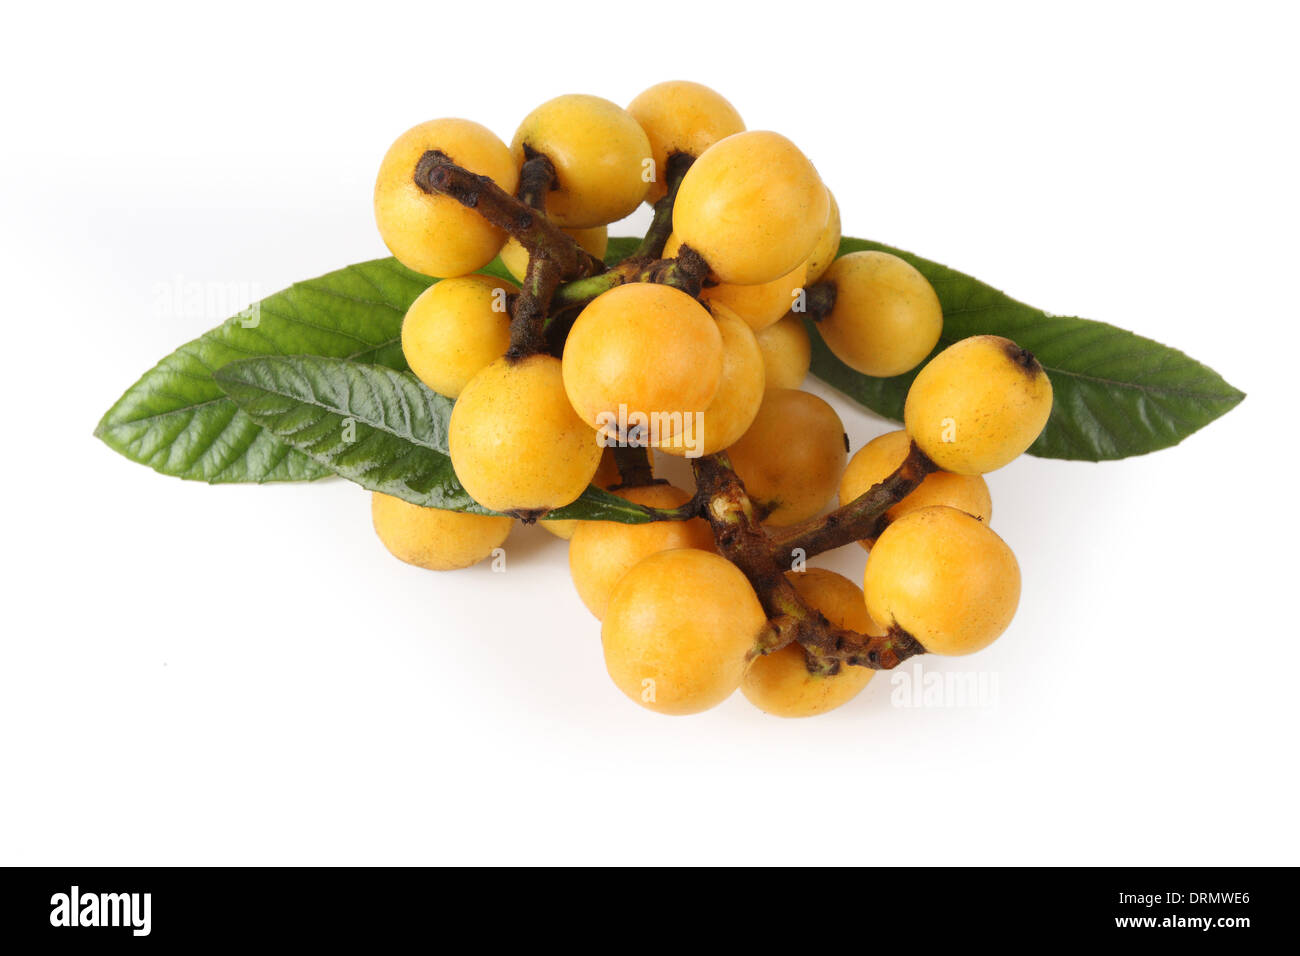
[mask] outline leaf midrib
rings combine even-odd
[[[327,412],[342,417],[355,419],[383,433],[397,437],[446,457],[446,452],[424,440],[419,439],[410,432],[397,432],[384,424],[360,416],[348,409],[337,407],[315,399],[315,391],[312,392],[313,400],[306,400],[300,395],[266,386],[260,383],[252,383],[243,378],[235,379],[226,375],[226,381],[234,381],[243,386],[290,401],[308,404]]]
[[[217,397],[199,402],[176,406],[168,410],[130,419],[122,419],[109,423],[101,422],[94,432],[95,436],[100,437],[112,429],[143,423],[178,415],[191,413],[206,406],[231,401],[229,397],[223,394]],[[400,341],[400,335],[385,340],[367,349],[362,349],[345,356],[344,360],[351,361],[360,355],[392,346]],[[210,383],[190,373],[177,370],[175,374],[191,378],[203,384]],[[256,358],[273,357],[262,353],[248,351],[249,355]],[[216,375],[224,366],[211,370],[214,382]],[[286,353],[281,353],[282,357],[287,357]],[[292,396],[280,395],[287,398]]]

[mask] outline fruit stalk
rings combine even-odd
[[[673,209],[680,183],[695,159],[687,153],[676,153],[667,162],[667,193],[655,203],[652,223],[638,247],[628,258],[602,274],[567,282],[558,289],[553,302],[554,311],[579,307],[615,287],[629,282],[655,282],[670,285],[694,297],[698,296],[709,271],[708,265],[700,255],[687,247],[682,247],[675,259],[663,259],[662,254],[672,230]]]
[[[674,153],[668,160],[665,172],[667,189],[666,194],[654,203],[652,223],[641,243],[633,254],[633,258],[645,260],[654,260],[662,258],[664,249],[672,231],[672,216],[678,190],[685,175],[694,161],[694,157],[686,153]]]
[[[531,254],[520,293],[514,300],[511,308],[510,345],[506,353],[507,360],[516,361],[547,351],[545,323],[552,298],[562,279],[559,265],[547,255]]]
[[[553,311],[580,307],[617,286],[637,282],[651,282],[669,285],[694,297],[698,296],[709,271],[707,264],[700,255],[688,247],[683,246],[674,259],[649,259],[629,257],[607,271],[598,275],[566,282],[557,291],[553,301]]]
[[[562,279],[572,279],[595,275],[603,270],[604,266],[550,220],[524,201],[506,192],[489,179],[476,175],[452,162],[446,155],[436,150],[429,150],[422,155],[414,170],[414,182],[425,192],[445,195],[474,211],[518,241],[532,255],[554,260]],[[545,166],[539,165],[529,172],[529,178],[537,179],[549,164],[547,160]]]
[[[525,162],[520,181],[520,198],[508,194],[489,179],[471,173],[437,150],[428,150],[420,157],[413,178],[422,191],[446,195],[476,212],[520,243],[529,254],[529,263],[521,291],[512,304],[511,343],[505,357],[515,362],[546,350],[545,323],[555,291],[565,278],[581,278],[597,274],[605,267],[538,210],[554,181],[555,171],[548,158],[536,155]]]
[[[620,478],[618,490],[644,487],[658,482],[653,473],[653,465],[648,451],[645,447],[615,445],[612,450]]]
[[[885,513],[919,486],[924,479],[939,468],[913,442],[905,459],[894,472],[853,500],[827,515],[784,528],[776,529],[770,533],[771,556],[778,562],[789,562],[798,551],[800,557],[810,557],[861,540],[877,537],[882,530]]]
[[[544,213],[546,195],[556,184],[556,172],[554,166],[546,156],[536,154],[530,156],[523,164],[520,170],[516,195],[519,200],[530,208]]]
[[[895,630],[878,638],[832,625],[821,613],[809,607],[786,577],[773,552],[770,538],[757,519],[754,507],[724,453],[694,459],[698,501],[702,502],[702,513],[712,527],[719,553],[739,567],[749,580],[769,618],[768,628],[759,637],[752,654],[768,654],[798,640],[808,654],[810,670],[832,675],[844,664],[886,670],[923,651],[917,641]]]

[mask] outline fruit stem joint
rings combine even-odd
[[[907,635],[891,633],[879,638],[832,626],[823,615],[808,606],[783,572],[783,568],[774,555],[772,539],[755,517],[752,503],[724,453],[694,460],[699,499],[705,503],[704,514],[713,529],[718,551],[745,573],[769,619],[769,625],[758,638],[752,654],[767,654],[797,640],[808,652],[811,665],[818,673],[835,673],[842,663],[882,670],[892,667],[923,649]]]
[[[414,182],[422,191],[444,195],[477,213],[520,243],[531,256],[544,256],[554,261],[562,280],[591,276],[603,271],[603,265],[549,219],[522,200],[504,191],[487,177],[477,175],[454,163],[441,151],[429,150],[422,155],[414,170]],[[545,170],[540,164],[534,170]],[[530,173],[535,179],[541,173]]]

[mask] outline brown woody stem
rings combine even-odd
[[[557,180],[554,166],[545,155],[530,153],[520,170],[516,197],[524,204],[530,208],[544,213],[546,196],[555,186]]]
[[[652,223],[637,250],[633,253],[632,258],[651,260],[662,258],[666,244],[672,232],[673,211],[679,187],[686,173],[694,161],[694,157],[686,153],[675,153],[667,159],[665,172],[667,185],[665,195],[654,203]]]
[[[553,302],[554,311],[577,308],[616,286],[632,282],[655,282],[672,286],[694,297],[698,296],[709,271],[708,265],[698,253],[686,246],[681,247],[676,258],[662,259],[664,248],[671,233],[673,208],[682,179],[695,159],[688,154],[676,153],[667,162],[667,193],[655,203],[652,224],[635,252],[617,265],[601,274],[568,282],[560,287]]]
[[[755,645],[753,655],[770,653],[796,640],[803,646],[810,670],[833,675],[844,664],[879,669],[890,669],[905,659],[923,651],[918,642],[897,629],[881,637],[865,635],[832,625],[825,617],[805,603],[774,557],[768,533],[763,529],[742,484],[723,453],[694,460],[698,499],[703,505],[703,515],[711,525],[720,554],[733,562],[747,576],[768,616],[768,626]]]
[[[784,528],[774,529],[771,533],[770,544],[773,558],[785,564],[796,557],[808,557],[861,540],[874,538],[883,530],[886,512],[917,487],[927,476],[939,468],[912,442],[907,456],[895,471],[852,501],[827,515]]]
[[[597,274],[604,266],[549,219],[521,200],[504,191],[489,178],[477,175],[455,164],[441,151],[431,150],[423,154],[414,171],[414,182],[425,192],[446,195],[474,211],[518,241],[532,256],[541,254],[554,260],[563,279],[579,278]],[[533,171],[546,169],[540,163]]]
[[[555,311],[582,306],[614,287],[632,282],[654,282],[672,286],[694,297],[698,296],[709,271],[708,265],[699,254],[686,246],[680,248],[678,258],[648,260],[630,257],[602,274],[565,283],[558,290],[554,300]]]
[[[620,483],[615,490],[648,486],[657,482],[654,476],[652,462],[648,449],[644,447],[615,445],[612,450],[620,478]]]
[[[520,185],[521,199],[507,193],[486,176],[478,176],[452,162],[445,154],[432,149],[421,156],[414,173],[414,181],[423,191],[445,195],[474,211],[518,241],[529,254],[529,263],[520,294],[512,302],[511,345],[505,356],[512,362],[546,350],[545,323],[556,290],[564,280],[589,277],[605,267],[539,211],[554,180],[554,168],[544,156],[532,156],[525,162]]]
[[[535,254],[530,256],[520,294],[514,298],[510,331],[510,346],[506,353],[507,360],[516,361],[546,351],[545,322],[551,300],[562,279],[559,268],[554,260],[545,255]]]

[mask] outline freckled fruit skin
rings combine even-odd
[[[678,715],[698,713],[721,703],[740,686],[748,656],[767,620],[750,583],[733,563],[715,554],[691,548],[654,553],[627,572],[615,588],[602,623],[602,641],[607,669],[616,686],[634,702],[659,713]]]
[[[753,660],[746,672],[740,688],[748,700],[760,709],[775,716],[791,718],[814,716],[837,708],[857,695],[876,673],[868,668],[844,665],[836,675],[816,675],[809,672],[803,648],[796,643]],[[789,572],[786,576],[809,606],[822,613],[833,625],[873,636],[883,636],[884,632],[868,615],[861,590],[845,577],[825,569],[810,568],[801,573]]]
[[[776,323],[756,333],[756,338],[764,359],[766,388],[771,389],[797,389],[803,384],[810,368],[811,356],[811,342],[804,323],[798,315],[789,314]]]
[[[810,284],[819,280],[837,256],[841,240],[841,223],[839,207],[833,195],[828,189],[829,211],[827,221],[811,253],[805,263],[807,274],[806,282]]]
[[[505,353],[510,343],[510,316],[505,307],[505,296],[519,291],[513,284],[488,276],[472,275],[443,280],[429,287],[410,306],[402,324],[401,335],[403,353],[413,373],[432,390],[454,399],[475,374]]]
[[[485,368],[463,389],[453,409],[448,426],[448,445],[453,468],[460,483],[477,502],[490,510],[533,516],[570,503],[586,489],[599,466],[602,452],[593,430],[576,416],[564,392],[559,359],[539,354],[513,364],[502,357]]]
[[[963,339],[939,353],[918,374],[908,392],[903,417],[908,432],[921,448],[941,469],[958,474],[983,474],[1003,467],[1030,447],[1046,424],[1052,410],[1052,385],[1035,357],[1008,339],[984,335]]]
[[[581,247],[597,259],[603,261],[608,245],[608,227],[602,225],[585,229],[564,229],[563,231],[576,241]],[[524,280],[530,257],[524,248],[513,238],[508,238],[500,253],[502,263],[515,279],[520,282]]]
[[[877,377],[891,377],[911,370],[928,356],[938,342],[943,328],[943,311],[936,293],[922,274],[900,257],[877,251],[859,251],[838,258],[829,267],[821,278],[836,285],[836,299],[832,310],[817,326],[828,347],[843,363],[864,374]]]
[[[655,85],[642,92],[628,105],[627,110],[644,130],[649,140],[655,164],[656,177],[645,200],[652,204],[666,194],[665,178],[668,159],[673,153],[683,153],[697,157],[719,140],[745,129],[744,123],[737,111],[724,97],[706,86],[688,81],[667,81]]]
[[[607,448],[603,451],[599,467],[590,484],[606,490],[622,481],[612,449]],[[562,539],[570,540],[579,523],[579,519],[542,519],[539,523],[541,527]]]
[[[772,508],[764,523],[780,526],[798,523],[819,513],[835,494],[847,458],[843,424],[831,405],[809,393],[792,389],[768,390],[756,418],[745,435],[728,449],[728,455],[751,499],[761,506]]]
[[[483,267],[495,257],[506,239],[505,234],[486,222],[481,215],[447,196],[427,194],[414,184],[414,170],[421,156],[428,150],[440,150],[456,163],[477,174],[488,176],[502,189],[512,194],[517,186],[518,170],[508,148],[495,134],[479,124],[464,119],[442,119],[423,123],[407,131],[393,143],[382,161],[375,186],[374,203],[377,226],[386,245],[400,262],[413,270],[430,276],[447,277],[466,275]]]
[[[702,255],[719,282],[746,285],[770,282],[789,273],[808,258],[827,221],[829,196],[814,167],[792,142],[775,132],[754,131],[738,133],[714,144],[699,157],[684,177],[674,206],[673,231],[679,240]]]
[[[739,439],[750,427],[761,405],[765,390],[765,373],[762,354],[753,332],[743,320],[724,306],[714,303],[714,315],[722,340],[723,359],[720,383],[713,399],[704,411],[699,431],[688,436],[680,435],[656,446],[671,455],[698,457],[725,449]]]
[[[938,505],[910,512],[888,526],[869,553],[864,579],[865,604],[871,617],[885,627],[898,626],[918,640],[928,652],[943,655],[966,655],[986,647],[1006,629],[1015,614],[1020,592],[1020,570],[1012,550],[984,523],[956,509]]]
[[[987,484],[980,475],[958,475],[946,472],[934,472],[927,476],[920,485],[885,513],[886,521],[893,522],[903,515],[921,508],[939,505],[954,507],[987,523],[991,519],[992,503]],[[839,505],[847,504],[887,477],[901,465],[909,452],[911,440],[905,431],[899,430],[881,435],[866,444],[851,458],[840,483]],[[872,541],[868,539],[858,542],[869,549]]]
[[[569,561],[572,580],[582,601],[598,620],[604,616],[613,590],[625,573],[649,555],[662,551],[684,548],[714,551],[714,541],[709,525],[703,519],[695,518],[687,521],[666,521],[635,525],[609,521],[582,521],[575,530],[569,546]],[[669,485],[663,484],[618,491],[619,496],[637,504],[662,509],[673,509],[690,500],[691,494]]]
[[[375,530],[384,545],[394,556],[407,563],[431,570],[452,570],[468,567],[484,559],[504,543],[513,525],[513,518],[479,515],[422,507],[385,494],[372,493],[372,518]]]
[[[650,283],[632,283],[612,288],[585,306],[568,334],[563,355],[563,381],[574,410],[592,428],[602,428],[604,415],[616,424],[621,404],[630,413],[653,415],[692,415],[705,410],[716,394],[722,377],[722,337],[715,320],[703,306],[686,294],[668,286]],[[677,428],[665,428],[660,436],[670,438],[677,434]]]
[[[541,104],[523,120],[513,139],[511,149],[520,168],[526,158],[526,147],[549,158],[556,170],[558,187],[547,195],[546,212],[558,225],[568,228],[590,228],[614,222],[635,210],[646,194],[650,182],[643,178],[652,152],[645,132],[630,114],[612,102],[596,96],[569,93]]]

